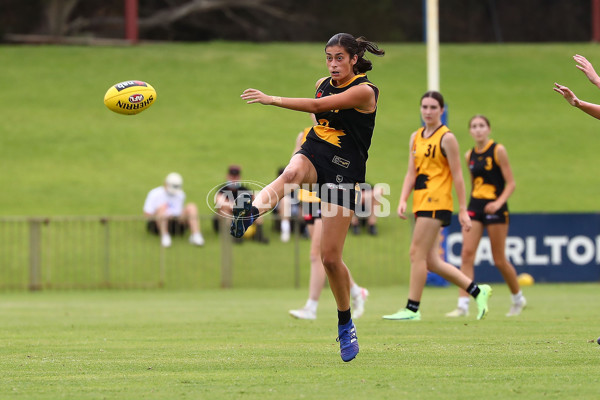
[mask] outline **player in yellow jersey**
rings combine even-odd
[[[449,225],[453,208],[452,189],[453,183],[458,198],[459,208],[458,218],[463,230],[467,231],[471,229],[471,221],[467,212],[465,188],[462,174],[458,143],[455,137],[446,126],[442,124],[441,118],[444,111],[444,100],[440,92],[430,91],[422,96],[420,103],[421,116],[425,125],[411,135],[410,141],[408,166],[403,185],[398,208],[398,215],[404,219],[409,195],[413,190],[413,212],[416,218],[410,250],[411,273],[408,300],[406,307],[393,314],[382,316],[386,320],[421,320],[419,308],[428,270],[437,274],[465,290],[476,299],[479,310],[477,319],[482,319],[486,316],[488,309],[487,301],[491,294],[491,287],[487,285],[479,286],[459,270],[441,258],[439,252],[439,235],[441,227]]]
[[[476,115],[469,121],[469,131],[475,142],[475,146],[465,154],[466,162],[471,174],[472,188],[468,211],[472,221],[472,229],[463,233],[463,237],[461,271],[470,278],[474,279],[474,263],[477,249],[485,228],[488,233],[495,266],[499,269],[509,288],[512,295],[512,305],[506,316],[518,316],[526,305],[526,300],[522,293],[514,266],[507,259],[505,253],[505,245],[508,232],[509,216],[507,201],[514,191],[516,185],[509,162],[506,150],[504,146],[490,139],[491,127],[488,119],[482,115]],[[469,301],[469,294],[461,289],[459,293],[458,305],[456,309],[445,315],[449,317],[459,317],[468,315]]]
[[[580,100],[568,87],[555,83],[553,89],[564,97],[567,102],[573,106],[598,119],[600,119],[600,105]],[[600,78],[593,67],[593,66],[584,56],[576,54],[573,58],[577,63],[576,67],[582,71],[590,81],[591,83],[600,88]]]
[[[300,151],[294,155],[282,174],[258,193],[253,202],[246,194],[238,199],[230,234],[240,238],[259,215],[273,208],[278,200],[302,184],[318,184],[322,211],[322,223],[321,256],[337,306],[338,316],[338,338],[342,360],[348,362],[355,358],[359,351],[355,325],[351,319],[350,300],[350,273],[342,258],[343,247],[357,200],[359,184],[364,182],[368,153],[374,129],[379,89],[367,79],[366,72],[372,69],[372,62],[364,58],[365,51],[379,56],[385,53],[374,44],[361,37],[356,38],[346,33],[339,33],[330,38],[325,47],[326,63],[330,75],[317,81],[315,98],[287,98],[269,95],[252,88],[246,89],[240,97],[250,104],[257,103],[315,114],[318,124],[312,127]]]

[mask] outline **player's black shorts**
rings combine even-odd
[[[314,220],[321,218],[321,211],[320,202],[301,202],[300,204],[303,218],[306,224],[310,225],[314,224]]]
[[[452,211],[448,210],[436,210],[432,211],[418,211],[415,213],[415,217],[421,217],[437,219],[442,221],[442,227],[449,226],[451,221]]]
[[[509,221],[509,214],[508,207],[506,203],[494,214],[487,214],[483,212],[485,205],[492,200],[488,201],[476,199],[472,199],[467,210],[469,215],[472,220],[481,222],[485,226],[492,224],[507,224]],[[474,202],[473,200],[480,200]]]
[[[355,211],[357,206],[360,202],[360,180],[356,179],[351,176],[353,170],[343,167],[347,161],[336,156],[332,156],[332,162],[326,162],[322,161],[329,155],[323,155],[314,151],[313,146],[306,141],[296,154],[301,154],[308,158],[314,166],[317,173],[317,183],[319,188],[316,195],[324,202],[338,205],[351,210]]]
[[[179,235],[183,235],[188,228],[187,224],[183,223],[177,218],[172,218],[168,220],[168,230],[169,234],[174,236]],[[159,234],[159,230],[155,220],[148,220],[147,223],[147,230],[154,234]]]

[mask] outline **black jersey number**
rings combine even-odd
[[[425,153],[425,157],[430,157],[434,158],[435,156],[436,149],[437,145],[434,145],[428,144],[427,152]]]

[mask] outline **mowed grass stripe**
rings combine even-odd
[[[182,396],[195,398],[339,398],[339,390],[345,390],[348,398],[480,398],[500,399],[515,395],[525,398],[594,398],[599,379],[594,372],[600,365],[598,354],[600,347],[594,341],[598,335],[598,312],[589,306],[597,291],[597,284],[561,285],[546,284],[525,288],[530,305],[519,318],[503,317],[510,304],[509,291],[502,285],[496,285],[489,318],[477,322],[474,315],[465,319],[448,319],[442,315],[455,304],[455,289],[426,289],[423,301],[423,321],[411,323],[383,321],[380,316],[401,306],[405,299],[407,287],[374,289],[367,305],[367,314],[356,323],[362,352],[349,365],[340,361],[335,326],[336,322],[335,305],[329,292],[324,292],[316,322],[293,320],[287,314],[287,309],[299,306],[306,292],[280,289],[182,292],[160,291],[78,292],[26,294],[5,294],[0,309],[0,317],[4,321],[0,363],[3,374],[0,391],[16,398],[96,398],[100,395],[112,398],[159,398]]]

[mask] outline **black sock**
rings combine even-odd
[[[419,310],[420,302],[408,299],[408,300],[406,308],[414,312],[416,312]]]
[[[468,287],[466,290],[473,298],[477,298],[480,292],[480,290],[477,284],[473,281]]]
[[[351,313],[350,308],[348,310],[344,311],[342,311],[338,310],[338,325],[344,325],[348,323],[350,321],[351,317]]]
[[[264,235],[263,229],[263,225],[257,224],[255,224],[256,228],[255,235],[254,233],[253,240],[257,241],[261,243],[268,243],[269,241],[268,237]]]

